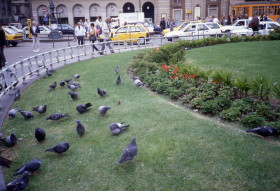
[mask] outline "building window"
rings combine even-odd
[[[21,10],[20,12],[20,6],[16,6],[16,15],[20,14]]]

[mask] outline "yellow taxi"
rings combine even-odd
[[[21,33],[17,33],[17,32],[9,28],[4,28],[3,26],[3,30],[4,29],[7,42],[7,45],[17,46],[18,43],[23,40],[23,35]]]
[[[141,25],[126,25],[120,27],[113,32],[111,34],[111,40],[113,41],[117,41],[122,43],[125,42],[138,42],[141,44],[145,44],[145,40],[148,41],[149,41],[149,31],[145,26]],[[102,38],[102,36],[99,37]]]

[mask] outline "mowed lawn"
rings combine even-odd
[[[21,99],[13,105],[25,110],[31,110],[32,107],[44,104],[48,105],[47,113],[41,115],[35,114],[35,119],[25,120],[19,115],[11,121],[6,119],[3,126],[4,133],[8,134],[14,131],[19,138],[23,138],[16,146],[1,154],[4,155],[14,155],[13,164],[10,169],[4,171],[6,181],[12,180],[12,173],[23,164],[33,158],[41,159],[43,164],[37,175],[31,177],[27,191],[111,190],[115,191],[130,190],[171,190],[181,191],[190,190],[208,191],[213,190],[255,190],[280,190],[280,162],[279,158],[280,146],[279,141],[267,141],[260,137],[248,134],[240,127],[225,125],[213,120],[202,117],[174,104],[168,100],[151,92],[147,89],[135,87],[125,70],[132,59],[139,51],[134,51],[125,53],[111,55],[80,62],[57,70],[52,77],[38,80],[23,92]],[[57,87],[55,91],[47,92],[48,86],[55,81],[68,78],[74,73],[78,73],[82,75],[79,81],[82,87],[78,92],[80,98],[75,102],[67,95],[68,89]],[[129,143],[132,137],[137,137],[138,153],[132,163],[117,164],[125,146]],[[44,153],[45,149],[63,141],[70,141],[70,149],[62,157],[52,153]],[[127,131],[119,136],[112,136],[108,129],[109,124],[113,122],[125,122],[130,125]],[[69,113],[71,117],[57,122],[44,120],[46,116],[55,112]],[[43,128],[47,134],[45,142],[38,144],[34,137],[34,130],[38,127]],[[91,111],[81,115],[75,110],[76,104],[91,102],[93,106]],[[86,126],[86,134],[78,141],[75,129],[77,118]],[[105,117],[99,116],[97,109],[100,105],[110,105],[112,108]],[[116,66],[121,67],[121,75],[123,82],[119,87],[115,85],[116,75],[113,70]],[[103,88],[109,92],[108,97],[102,98],[95,92],[97,87]],[[120,99],[121,105],[116,105]],[[192,51],[201,51],[200,48]]]
[[[186,57],[189,63],[207,68],[218,68],[223,69],[230,70],[236,74],[243,74],[247,75],[251,77],[262,75],[268,77],[274,82],[280,82],[280,40],[276,41],[270,41],[252,42],[232,43],[200,48],[191,50],[187,52]]]

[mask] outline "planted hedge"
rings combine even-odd
[[[204,114],[212,116],[219,116],[221,119],[229,121],[237,121],[250,128],[264,125],[268,125],[280,129],[280,109],[279,105],[280,91],[280,87],[279,83],[272,84],[270,80],[264,76],[259,76],[255,78],[251,79],[244,75],[237,76],[233,75],[231,71],[221,70],[208,70],[185,63],[185,49],[207,46],[226,43],[259,40],[280,40],[280,33],[275,32],[265,36],[243,37],[234,37],[230,38],[226,36],[221,38],[209,38],[193,41],[181,41],[174,43],[165,45],[160,48],[150,50],[138,55],[130,65],[128,70],[141,78],[144,82],[151,90],[167,96],[188,106],[189,108],[197,110]]]

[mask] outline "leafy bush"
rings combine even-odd
[[[222,97],[230,99],[233,97],[233,89],[232,88],[228,86],[225,86],[221,88],[218,90],[218,93],[219,97]]]
[[[273,86],[273,90],[274,96],[278,99],[280,99],[280,83],[275,83]]]
[[[226,110],[224,110],[220,113],[220,117],[223,119],[231,121],[238,121],[240,117],[241,113],[239,108],[237,107],[232,107]]]
[[[234,84],[239,90],[239,97],[242,98],[247,96],[248,94],[248,92],[251,88],[249,81],[247,77],[248,76],[242,75],[238,77],[235,80]]]
[[[241,113],[246,114],[253,111],[254,109],[253,103],[254,103],[253,101],[248,98],[242,98],[244,99],[239,99],[234,101],[233,103],[232,101],[232,107],[240,108],[239,109],[239,110]]]
[[[221,107],[218,105],[216,100],[209,100],[207,101],[202,103],[201,108],[202,113],[206,113],[207,115],[207,113],[216,114],[222,111]]]
[[[266,126],[269,126],[277,129],[280,130],[280,121],[275,121],[277,122],[272,122],[266,123]]]
[[[190,106],[193,108],[201,108],[202,106],[205,102],[204,103],[204,98],[200,97],[197,97],[193,99],[190,101]]]
[[[258,99],[263,100],[267,99],[271,91],[272,87],[270,80],[265,77],[261,76],[259,77],[257,77],[251,81],[251,87],[253,95],[257,96]]]
[[[272,106],[269,103],[262,101],[258,102],[257,101],[256,108],[256,113],[261,116],[267,119],[268,120],[273,121],[278,120],[276,119],[280,116],[279,115],[277,112],[273,111],[273,110]]]
[[[151,62],[141,59],[137,60],[133,60],[135,61],[130,64],[130,68],[132,68],[137,75],[140,74],[148,72],[154,72],[159,69],[159,68],[158,64],[154,62]]]
[[[246,127],[253,128],[257,127],[262,126],[265,124],[265,119],[262,117],[254,113],[251,114],[247,115],[246,115],[242,117],[241,121]]]

